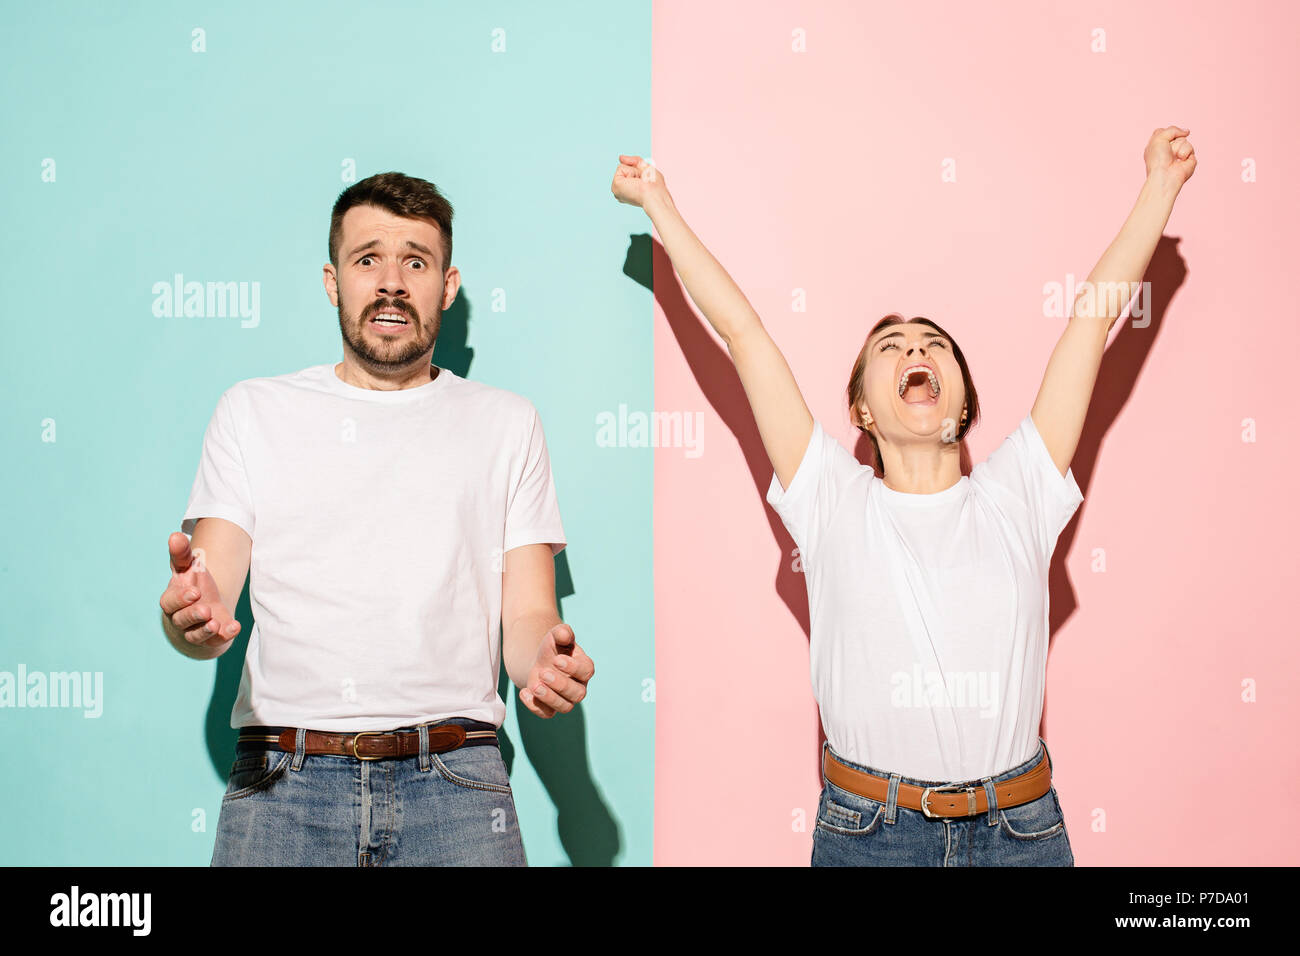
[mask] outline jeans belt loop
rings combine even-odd
[[[292,766],[293,771],[300,771],[305,757],[305,740],[306,728],[299,727],[296,732],[295,751]]]
[[[887,794],[885,820],[884,822],[891,825],[896,823],[897,811],[897,801],[898,789],[901,779],[901,774],[895,773],[891,773],[889,780],[889,788]]]
[[[998,825],[998,814],[996,794],[996,788],[991,776],[987,776],[982,779],[986,795],[988,824],[990,827]]]
[[[431,765],[429,754],[429,749],[428,728],[427,724],[420,724],[418,728],[420,749],[419,756],[419,767],[422,772],[429,772]]]

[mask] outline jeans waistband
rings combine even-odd
[[[444,724],[458,724],[468,730],[498,730],[497,725],[464,717],[450,717],[429,722],[428,726],[436,726]],[[237,729],[239,734],[277,735],[290,728],[283,726],[245,725]],[[405,725],[391,730],[366,732],[373,733],[416,732],[419,725]],[[329,733],[345,734],[361,732],[359,731],[325,731]],[[312,731],[316,728],[306,728]]]
[[[1045,741],[1039,736],[1039,748],[1031,758],[1011,768],[988,777],[995,783],[1022,774],[1034,767],[1038,762],[1046,757],[1050,760]],[[968,780],[930,780],[899,775],[899,782],[922,787],[936,787],[955,784],[980,786],[986,777],[973,778]],[[892,776],[892,772],[875,768],[848,760],[838,753],[827,742],[823,745],[834,755],[835,759],[852,768],[887,779]]]

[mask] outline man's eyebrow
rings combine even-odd
[[[361,252],[379,246],[381,243],[379,239],[375,238],[351,250],[348,254],[348,258],[352,258]],[[431,259],[435,258],[434,253],[424,246],[408,239],[406,245],[409,248],[413,248],[423,253]]]

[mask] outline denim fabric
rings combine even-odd
[[[429,752],[427,726],[416,728],[421,734],[421,753],[404,759],[360,760],[350,756],[304,754],[304,731],[299,731],[296,752],[237,750],[221,806],[212,866],[345,866],[526,865],[510,783],[498,746],[469,746],[439,754]],[[435,723],[457,723],[471,730],[496,729],[491,725],[461,717]]]
[[[897,806],[898,783],[937,787],[947,782],[919,780],[845,761],[845,765],[891,779],[887,802],[871,800],[846,791],[824,780],[814,832],[812,866],[1074,866],[1074,861],[1060,805],[1054,787],[1037,800],[1009,808],[998,808],[992,784],[1030,770],[1046,752],[1046,743],[1040,738],[1040,751],[1028,761],[999,774],[964,783],[983,788],[990,798],[990,810],[970,818],[927,818],[921,811]]]

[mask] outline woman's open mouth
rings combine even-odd
[[[916,364],[905,369],[900,377],[898,388],[898,394],[905,404],[919,406],[933,406],[937,404],[941,388],[939,380],[934,370],[924,364]]]

